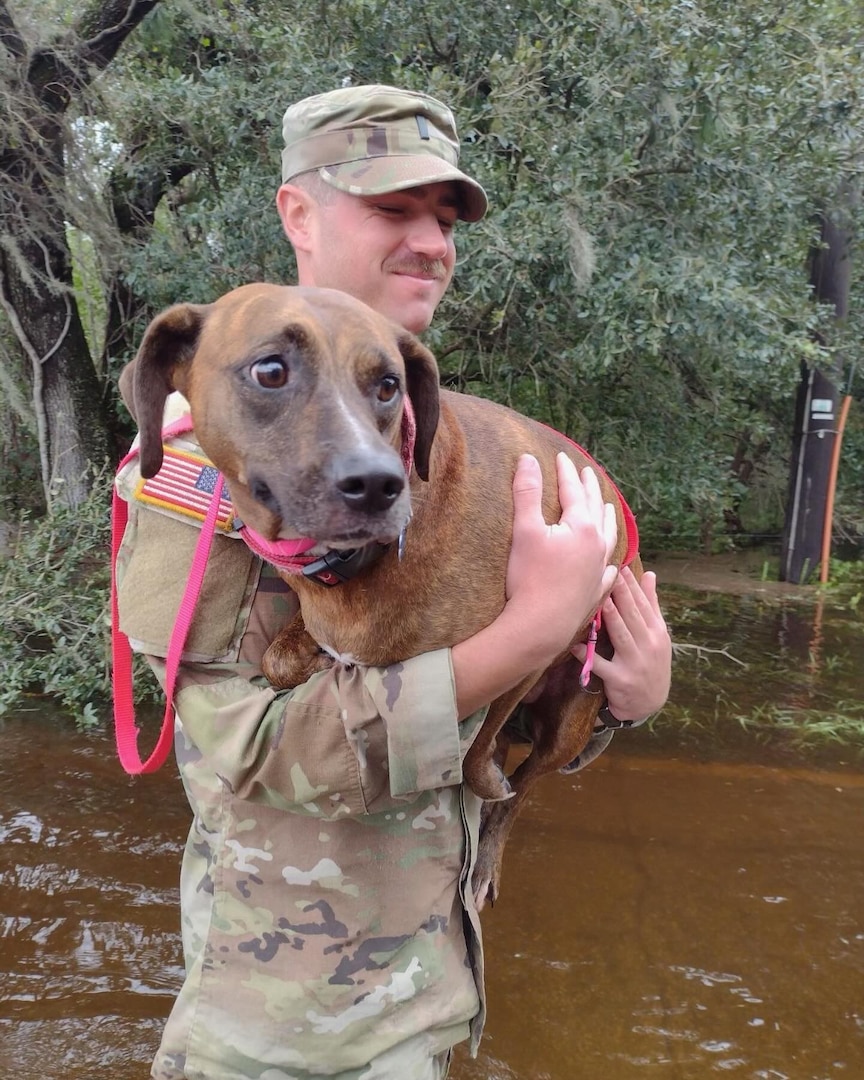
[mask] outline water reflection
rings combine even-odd
[[[179,795],[179,781],[168,771],[145,784],[128,780],[117,767],[111,742],[107,735],[89,736],[75,732],[59,718],[38,713],[5,722],[0,732],[0,1077],[48,1080],[142,1077],[180,976],[177,924],[177,865],[187,816]]]
[[[713,1075],[808,1080],[864,1076],[864,928],[862,924],[864,779],[854,750],[845,746],[829,754],[792,750],[782,738],[763,743],[729,719],[728,702],[739,708],[768,695],[793,697],[807,681],[814,695],[862,696],[856,663],[837,660],[826,677],[825,658],[860,655],[860,629],[827,612],[821,630],[822,666],[809,671],[811,617],[744,601],[721,622],[719,600],[681,593],[675,602],[676,635],[743,652],[763,665],[757,682],[735,663],[714,661],[676,681],[676,702],[700,722],[620,735],[609,753],[576,778],[547,778],[518,822],[505,861],[502,899],[484,918],[489,960],[489,1024],[479,1060],[457,1054],[453,1080],[694,1080]],[[181,977],[176,875],[188,814],[174,769],[133,781],[122,775],[108,734],[82,735],[42,711],[0,724],[0,1077],[21,1080],[133,1080],[144,1077]]]
[[[766,767],[650,759],[628,755],[602,759],[575,784],[567,804],[574,817],[562,820],[560,793],[547,792],[530,807],[508,856],[502,903],[485,921],[492,964],[490,1039],[483,1052],[506,1063],[514,1077],[631,1079],[648,1074],[692,1080],[720,1071],[746,1077],[784,1075],[800,1080],[834,1075],[840,1069],[852,1076],[864,1075],[864,1039],[859,1010],[864,961],[860,916],[864,863],[854,823],[864,809],[864,784],[859,777],[831,777]],[[460,1063],[459,1080],[479,1080],[489,1074],[484,1061]]]

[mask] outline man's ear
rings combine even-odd
[[[153,320],[148,327],[135,358],[121,373],[121,393],[139,426],[140,440],[139,460],[141,474],[146,478],[154,476],[161,467],[163,458],[162,441],[163,414],[166,398],[175,389],[184,391],[186,373],[196,350],[200,331],[209,309],[206,305],[179,304],[168,309]]]
[[[283,184],[278,190],[276,196],[276,206],[285,234],[297,252],[306,252],[310,250],[312,241],[311,225],[313,212],[316,204],[311,196],[297,185]]]
[[[413,335],[403,331],[398,343],[405,363],[407,388],[416,419],[416,438],[414,452],[414,463],[418,476],[424,481],[428,480],[431,449],[437,428],[440,411],[438,367],[434,355]]]

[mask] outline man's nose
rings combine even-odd
[[[412,223],[407,240],[409,246],[414,253],[419,254],[431,259],[443,260],[449,249],[449,230],[445,231],[435,214],[417,216]]]

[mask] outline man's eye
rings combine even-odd
[[[392,400],[398,392],[400,387],[399,379],[395,376],[391,375],[386,375],[380,380],[377,394],[379,401],[386,403]]]
[[[282,356],[275,355],[265,357],[254,362],[249,370],[254,381],[264,389],[278,389],[285,386],[289,377],[289,368]]]

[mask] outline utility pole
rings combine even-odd
[[[805,584],[821,562],[832,455],[837,434],[837,423],[842,363],[838,361],[830,371],[823,371],[803,363],[797,398],[788,496],[781,554],[780,580]],[[848,313],[851,261],[851,233],[845,216],[853,201],[847,193],[836,216],[826,212],[820,215],[820,245],[810,253],[810,280],[815,301],[833,306],[837,320],[844,320]]]

